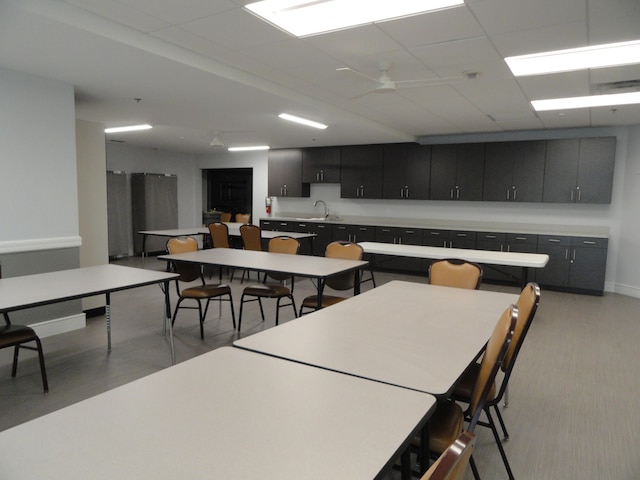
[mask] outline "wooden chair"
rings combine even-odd
[[[222,284],[205,284],[204,278],[201,265],[196,263],[172,261],[175,270],[179,275],[175,282],[177,294],[179,298],[172,319],[172,325],[174,325],[179,308],[197,308],[199,313],[200,331],[201,339],[204,339],[204,331],[203,324],[208,310],[209,304],[212,299],[217,299],[220,301],[228,301],[230,306],[234,330],[236,326],[231,290],[229,286]],[[197,251],[198,247],[197,241],[191,237],[177,237],[170,239],[167,243],[167,249],[170,254],[176,254]],[[180,282],[188,283],[200,280],[200,285],[190,287],[180,290]],[[182,302],[188,299],[197,301],[197,307],[181,307]],[[203,313],[201,301],[207,300]],[[225,295],[229,299],[222,299]]]
[[[325,252],[325,257],[330,258],[336,258],[352,260],[361,260],[363,255],[363,250],[361,246],[355,243],[336,241],[327,245]],[[350,271],[328,277],[325,281],[325,288],[328,287],[334,290],[345,291],[355,287],[356,272]],[[303,309],[317,310],[320,303],[320,308],[324,308],[340,302],[346,299],[345,297],[323,294],[318,304],[318,295],[309,296],[304,299],[301,305],[299,314],[303,315]]]
[[[220,222],[224,222],[223,223],[227,222],[231,222],[232,214],[227,212],[223,212],[220,216]]]
[[[455,441],[462,431],[464,420],[469,422],[467,430],[473,432],[481,414],[494,383],[495,377],[504,359],[515,329],[518,316],[518,308],[512,304],[501,316],[496,325],[488,342],[481,362],[478,376],[474,386],[468,407],[465,411],[453,400],[446,400],[438,402],[436,410],[429,420],[429,450],[432,454],[440,455]],[[480,478],[472,458],[470,462],[475,478]],[[413,439],[413,445],[420,448],[419,438]],[[498,440],[497,444],[501,454],[505,454],[501,444]],[[512,470],[508,467],[509,478],[513,480]]]
[[[225,224],[220,222],[208,224],[208,228],[210,233],[211,243],[213,248],[231,248],[228,230],[228,226]],[[219,268],[219,276],[220,282],[222,279],[222,268]],[[231,270],[230,281],[234,280],[233,279],[233,270]],[[227,273],[229,276],[229,268],[227,268]]]
[[[481,266],[475,263],[452,258],[448,259],[436,260],[432,262],[429,268],[429,284],[471,289],[479,289],[482,279],[483,272]]]
[[[475,435],[471,432],[465,431],[454,441],[431,466],[420,479],[423,480],[463,480],[467,468],[475,445]]]
[[[516,304],[519,312],[518,319],[513,337],[501,366],[504,375],[499,390],[494,383],[484,407],[488,422],[478,422],[480,425],[491,428],[497,441],[497,432],[490,408],[493,407],[502,429],[505,441],[509,440],[509,435],[502,416],[498,407],[503,397],[508,398],[508,385],[518,354],[535,315],[540,301],[540,287],[535,283],[531,282],[525,286],[520,295]],[[468,404],[480,370],[480,363],[473,363],[460,378],[454,388],[452,399]]]
[[[296,310],[295,301],[293,297],[294,283],[294,276],[289,274],[277,272],[268,272],[265,276],[264,283],[246,287],[243,292],[241,299],[240,314],[238,324],[238,331],[240,331],[243,312],[243,306],[245,302],[258,301],[263,323],[265,319],[262,301],[263,298],[277,298],[275,325],[279,325],[279,311],[281,307],[292,305],[294,313],[294,317],[297,317]],[[271,239],[269,243],[269,252],[290,254],[294,255],[298,253],[300,245],[298,240],[288,237],[282,236]],[[278,283],[266,283],[267,277],[270,277],[278,281]],[[282,282],[287,280],[291,280],[291,288],[286,287]],[[282,298],[288,298],[291,302],[286,304],[281,304]],[[245,300],[245,297],[255,297],[249,300]]]
[[[244,248],[246,250],[259,251],[263,251],[262,244],[262,236],[260,227],[249,224],[242,224],[239,229]],[[246,269],[243,272],[241,279],[241,283],[243,283],[245,276],[249,279],[250,270]]]
[[[14,347],[14,351],[12,371],[12,377],[16,377],[19,352],[20,348],[37,351],[38,353],[44,393],[47,394],[49,390],[44,360],[44,356],[40,339],[32,328],[22,325],[13,325],[10,321],[8,313],[4,312],[3,316],[6,324],[0,328],[0,349]],[[31,342],[35,342],[35,346],[24,345]]]
[[[242,214],[238,213],[235,217],[235,222],[243,224],[249,224],[250,222],[251,215],[249,214]]]

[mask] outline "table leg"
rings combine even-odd
[[[170,345],[171,353],[171,357],[172,365],[175,365],[175,353],[173,333],[171,317],[171,311],[169,291],[170,285],[169,281],[164,281],[165,303],[165,327],[168,323],[169,329]]]
[[[146,243],[147,235],[145,234],[143,234],[142,243],[142,255],[141,253],[142,259],[142,266],[144,269],[145,265],[145,259],[146,247]]]
[[[361,280],[361,269],[359,268],[355,270],[354,277],[355,275],[354,282],[354,295],[356,295],[360,294],[361,286],[360,284]]]
[[[527,285],[528,281],[529,269],[528,267],[522,267],[521,287],[522,288],[523,288]]]
[[[108,292],[105,294],[106,298],[105,313],[107,329],[108,343],[108,349],[110,352],[112,343],[111,342],[111,323],[110,300],[110,293]]]
[[[429,445],[429,427],[427,422],[421,430],[420,441],[420,446],[418,454],[419,471],[421,476],[425,473],[429,466],[430,460],[429,456],[430,452]]]
[[[324,286],[324,279],[318,276],[317,281],[317,310],[321,309],[322,301],[322,297]]]

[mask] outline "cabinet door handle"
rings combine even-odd
[[[485,235],[485,238],[490,239],[495,239],[497,238],[496,235]]]
[[[405,198],[409,198],[409,187],[407,186],[405,186],[406,193]]]
[[[453,199],[454,198],[453,187],[450,191],[450,199]]]
[[[517,200],[517,190],[514,186],[513,189],[513,200]]]
[[[594,241],[583,241],[583,244],[588,245],[596,245],[596,242]]]
[[[549,237],[548,242],[555,243],[559,243],[560,241],[560,239],[550,238]]]
[[[459,199],[460,197],[460,190],[458,186],[456,186],[456,199]]]
[[[569,259],[568,258],[568,249],[565,249],[565,260]]]
[[[405,189],[401,188],[401,193],[400,197],[403,198],[404,198],[404,190]]]
[[[573,201],[574,201],[574,191],[572,188],[570,195],[570,200]]]
[[[507,189],[506,192],[506,199],[509,200],[510,198],[510,189]]]
[[[580,187],[578,187],[576,188],[577,192],[577,200],[578,202],[581,201],[581,192]]]
[[[324,173],[322,169],[320,172],[320,180],[323,181],[324,181]]]
[[[525,241],[527,240],[527,237],[515,237],[516,240]]]
[[[316,181],[319,181],[320,180],[320,176],[319,172],[316,172]]]
[[[572,253],[571,262],[572,264],[575,261],[576,257],[576,250],[574,249]]]

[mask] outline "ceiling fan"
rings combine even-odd
[[[392,79],[389,74],[391,63],[386,61],[380,61],[377,66],[381,73],[380,77],[376,78],[372,77],[354,69],[347,67],[342,67],[335,70],[340,71],[346,71],[351,72],[374,83],[374,87],[367,91],[352,98],[358,98],[371,93],[384,93],[393,92],[400,88],[410,88],[443,85],[447,85],[460,82],[465,79],[477,78],[477,73],[472,76],[470,75],[455,77],[430,78],[409,80],[401,80],[397,81]]]

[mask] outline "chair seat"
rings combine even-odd
[[[467,401],[471,398],[475,384],[477,380],[480,370],[480,363],[472,363],[465,371],[456,383],[452,396],[452,398],[462,401]],[[495,398],[496,394],[496,386],[494,381],[487,397],[487,403],[491,404]]]
[[[9,325],[5,326],[0,326],[0,348],[8,347],[30,341],[35,340],[36,336],[34,330],[29,327],[21,325]]]
[[[231,290],[229,286],[225,285],[212,284],[210,285],[206,285],[194,287],[190,287],[183,290],[181,294],[182,297],[196,299],[204,299],[212,297],[221,295],[230,294]]]
[[[291,293],[290,289],[284,285],[267,283],[268,284],[263,284],[247,286],[243,291],[243,295],[257,296],[260,297],[275,298],[285,296],[289,296]]]
[[[344,297],[335,296],[327,295],[323,295],[322,298],[321,308],[325,308],[338,303],[347,299]],[[318,303],[318,299],[317,295],[307,297],[303,300],[302,307],[305,308],[309,308],[313,309],[317,308]]]

